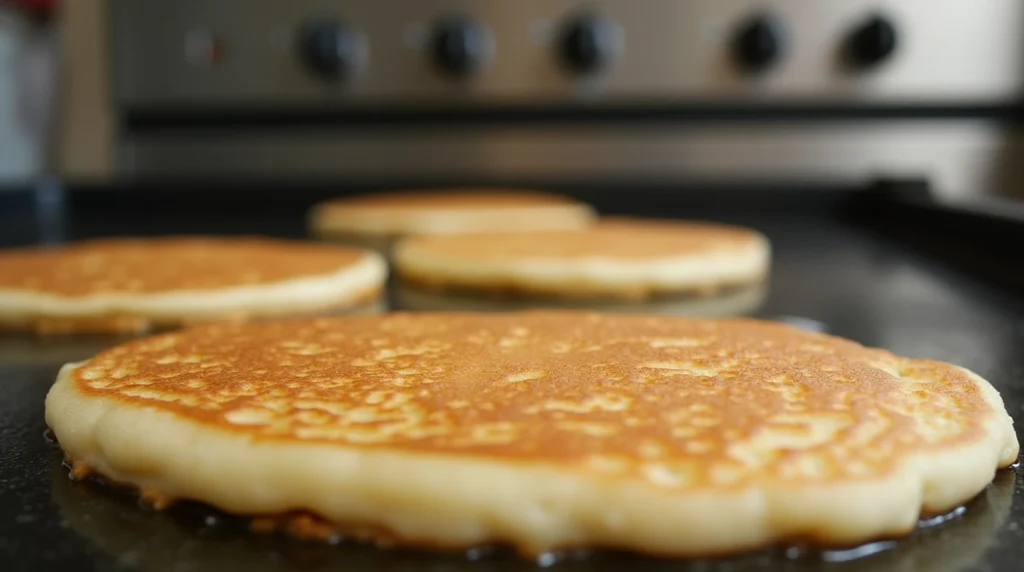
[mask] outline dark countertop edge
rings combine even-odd
[[[487,187],[502,188],[528,188],[563,193],[594,204],[599,210],[617,213],[660,214],[667,216],[685,216],[685,210],[711,208],[747,212],[804,212],[841,207],[861,186],[856,184],[815,181],[687,181],[641,180],[635,177],[576,180],[572,182],[499,179],[480,180],[426,179],[420,177],[415,180],[365,181],[354,180],[341,183],[329,181],[262,181],[232,182],[182,179],[103,185],[65,185],[65,197],[70,214],[95,211],[160,211],[201,208],[212,209],[228,209],[233,212],[258,211],[280,207],[292,208],[305,207],[326,199],[376,191]],[[32,185],[0,190],[0,212],[15,208],[31,208],[34,202]]]

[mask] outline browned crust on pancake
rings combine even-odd
[[[396,276],[408,286],[434,294],[469,295],[500,300],[520,298],[599,302],[622,302],[639,303],[664,300],[711,297],[765,283],[768,279],[766,274],[749,280],[712,282],[680,288],[659,287],[658,285],[641,283],[627,288],[606,285],[594,282],[582,282],[552,286],[541,284],[504,283],[494,282],[474,285],[449,283],[445,278],[434,278],[413,272],[396,270]]]
[[[354,449],[421,452],[455,457],[566,464],[581,472],[644,480],[652,462],[665,463],[690,486],[741,487],[751,480],[817,481],[822,478],[854,481],[897,471],[908,451],[942,450],[977,440],[995,414],[972,375],[954,366],[927,360],[905,359],[843,339],[753,320],[699,320],[559,311],[506,314],[399,314],[257,324],[219,324],[127,343],[104,352],[69,373],[78,393],[158,409],[224,432],[272,442],[324,443]],[[758,465],[740,464],[731,448],[742,441],[752,448],[763,432],[785,439],[812,439],[793,459],[776,449]],[[831,428],[826,439],[807,428],[821,421]],[[945,424],[932,429],[918,416],[941,418]],[[816,468],[809,473],[802,461],[810,459]]]
[[[464,552],[480,547],[419,542],[411,543],[396,532],[383,527],[350,526],[334,523],[308,511],[294,511],[277,515],[263,515],[251,517],[250,528],[254,533],[284,533],[299,539],[326,542],[336,541],[342,539],[368,543],[381,548],[403,547],[452,552]],[[915,523],[906,529],[875,538],[870,538],[852,545],[829,542],[827,538],[819,538],[812,534],[776,543],[776,546],[812,545],[819,550],[845,550],[885,540],[897,539],[907,536],[919,526]],[[570,552],[578,549],[595,550],[603,546],[583,545],[563,545],[555,547],[546,553]],[[745,553],[744,548],[730,551],[702,554],[704,558],[728,557]],[[931,519],[955,512],[959,507],[939,513],[921,511],[918,521]],[[516,547],[520,555],[527,558],[536,558],[542,554],[523,547]],[[973,498],[962,503],[969,504]],[[759,548],[770,548],[773,546],[763,546]]]
[[[369,254],[363,250],[341,245],[278,239],[255,238],[166,237],[162,238],[112,238],[83,241],[52,249],[34,248],[0,250],[0,289],[52,295],[71,299],[102,294],[140,295],[184,290],[217,291],[226,288],[272,284],[294,279],[331,274],[360,263]]]
[[[155,510],[161,511],[169,508],[179,500],[152,488],[146,488],[112,479],[102,474],[89,464],[83,461],[77,460],[65,454],[64,464],[69,467],[69,478],[75,481],[82,481],[90,479],[96,480],[109,487],[128,491],[138,496],[139,500]]]
[[[296,510],[281,514],[237,515],[248,519],[251,532],[262,534],[283,533],[299,539],[328,542],[343,538],[389,548],[399,546],[458,551],[465,551],[467,547],[460,545],[447,546],[439,543],[409,543],[395,532],[384,527],[347,526],[332,522],[310,511]],[[84,461],[76,460],[65,454],[64,463],[69,469],[69,478],[78,482],[90,480],[107,487],[136,495],[141,502],[154,510],[165,511],[181,500],[150,487],[143,487],[109,478]]]
[[[402,548],[423,549],[435,551],[464,553],[479,548],[488,548],[495,545],[472,546],[431,543],[421,541],[411,542],[394,531],[382,526],[348,525],[333,522],[313,512],[304,510],[296,510],[278,514],[237,515],[248,519],[249,530],[256,534],[285,534],[297,539],[329,543],[343,540],[365,543],[384,549]],[[180,500],[152,488],[141,488],[133,484],[110,479],[86,463],[65,455],[65,463],[69,468],[69,478],[79,482],[91,479],[104,486],[136,495],[140,501],[154,510],[165,511]],[[897,539],[910,533],[917,528],[917,523],[901,533],[866,540],[854,546],[832,543],[811,535],[776,543],[777,546],[802,546],[811,545],[820,550],[843,550],[884,540]],[[580,549],[601,550],[602,546],[589,545],[583,546],[559,546],[545,553],[564,553]],[[959,506],[941,513],[925,511],[920,512],[918,522],[958,511]],[[742,549],[731,551],[703,554],[704,558],[728,557],[744,553]],[[542,555],[523,547],[515,547],[520,556],[533,559]],[[967,499],[962,505],[970,504],[975,499]],[[1012,467],[998,470],[1014,471]]]
[[[384,286],[376,286],[324,306],[319,310],[293,313],[283,312],[250,312],[219,316],[206,319],[182,318],[169,319],[126,314],[79,317],[62,317],[40,316],[19,320],[0,320],[0,332],[30,332],[42,336],[78,335],[85,334],[140,334],[171,330],[214,322],[241,322],[255,320],[286,317],[317,317],[339,311],[355,310],[371,305],[382,298]]]

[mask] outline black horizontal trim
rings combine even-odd
[[[973,119],[1017,122],[1024,118],[1024,103],[995,104],[877,105],[868,106],[813,103],[751,104],[639,104],[582,104],[570,106],[543,105],[531,106],[462,106],[450,104],[431,107],[402,106],[398,105],[351,107],[333,109],[322,107],[278,107],[198,105],[131,109],[122,116],[122,127],[131,130],[221,128],[329,127],[414,126],[442,125],[448,127],[512,124],[525,124],[658,123],[830,121]]]
[[[112,213],[146,213],[150,216],[177,216],[184,212],[193,217],[201,213],[236,216],[258,213],[267,217],[288,212],[303,212],[314,203],[325,199],[377,191],[438,188],[507,187],[535,188],[567,194],[592,204],[601,211],[640,215],[684,216],[688,213],[720,210],[727,205],[734,210],[751,212],[778,211],[788,212],[843,208],[847,197],[860,188],[834,181],[761,181],[754,183],[692,180],[684,181],[600,180],[568,182],[525,180],[480,180],[352,181],[346,183],[285,180],[252,182],[187,179],[162,180],[158,179],[136,180],[128,184],[97,187],[70,186],[67,196],[68,204],[73,210]]]

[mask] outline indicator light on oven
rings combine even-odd
[[[221,40],[208,30],[190,30],[186,33],[184,41],[184,57],[191,64],[202,67],[207,67],[216,65],[222,61],[225,53],[225,46]]]

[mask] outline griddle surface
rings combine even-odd
[[[42,341],[22,336],[0,337],[0,570],[197,570],[529,570],[536,566],[499,553],[471,560],[345,544],[333,546],[299,542],[284,537],[247,534],[237,521],[188,504],[162,514],[140,508],[134,500],[93,485],[68,481],[57,450],[44,439],[43,399],[62,363],[87,357],[116,340],[108,338]],[[1001,392],[1024,441],[1024,302],[906,247],[856,226],[820,217],[775,215],[732,218],[766,232],[773,242],[775,260],[768,298],[757,316],[808,325],[907,356],[936,358],[966,366],[990,380]],[[1024,562],[1024,485],[1013,471],[1002,471],[987,490],[951,521],[918,531],[910,539],[873,546],[879,553],[843,562],[853,554],[776,550],[724,561],[674,562],[645,560],[620,554],[570,558],[554,566],[556,570],[750,570],[1012,570]],[[247,228],[243,231],[298,235],[298,225],[282,228]]]

